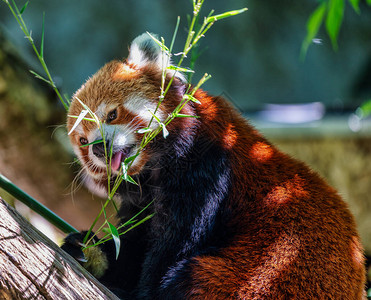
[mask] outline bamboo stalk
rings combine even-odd
[[[79,232],[73,227],[53,212],[45,206],[26,193],[18,187],[7,178],[4,175],[0,174],[0,187],[20,201],[26,205],[31,209],[40,215],[52,224],[65,233]]]

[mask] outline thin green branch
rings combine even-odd
[[[2,174],[0,174],[0,188],[4,189],[7,192],[14,197],[22,202],[48,221],[62,231],[66,233],[78,232],[77,230],[53,212],[23,191]]]
[[[66,110],[68,110],[69,104],[67,99],[64,99],[56,86],[47,66],[44,59],[44,14],[43,16],[42,35],[40,51],[38,50],[30,33],[23,19],[22,14],[26,10],[27,5],[22,7],[20,12],[14,0],[11,0],[11,2],[2,0],[8,5],[10,10],[20,27],[23,32],[30,43],[48,79],[44,79],[41,75],[35,76],[39,79],[41,79],[49,84],[53,89],[57,96],[60,100]]]

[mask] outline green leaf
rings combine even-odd
[[[159,45],[163,51],[169,54],[170,52],[169,50],[164,43],[160,41],[155,37],[148,32],[147,33],[155,42],[155,43]]]
[[[360,10],[359,5],[360,0],[349,0],[350,3],[357,14],[360,14]]]
[[[369,100],[365,102],[360,106],[358,116],[359,114],[361,118],[364,118],[370,115],[371,115],[371,99],[369,99]]]
[[[235,10],[227,12],[213,16],[211,16],[206,19],[206,23],[214,22],[222,19],[237,15],[242,13],[248,10],[247,8],[242,8],[244,9],[236,10]]]
[[[140,211],[130,219],[124,223],[119,226],[118,229],[120,229],[129,225],[137,221],[135,219],[147,209],[148,209],[149,206],[153,204],[154,200],[153,200],[149,203]]]
[[[26,9],[28,5],[29,1],[27,1],[21,9],[20,12],[20,14],[23,14]],[[7,1],[4,2],[9,3]]]
[[[156,214],[152,214],[148,215],[141,220],[136,223],[125,231],[120,233],[120,235],[126,234],[126,233],[140,225],[153,217]]]
[[[37,73],[31,70],[28,71],[36,77],[36,78],[41,80],[47,83],[52,86],[53,86],[53,83],[40,75]]]
[[[180,22],[180,16],[178,16],[177,19],[177,21],[174,31],[172,38],[171,44],[170,47],[169,52],[172,53],[173,47],[177,34]]]
[[[89,118],[83,118],[83,120],[94,122],[96,122],[95,119]],[[77,118],[80,116],[68,115],[68,116],[69,117],[78,119]]]
[[[137,133],[141,134],[152,131],[153,130],[147,127],[146,128],[142,128],[137,131]]]
[[[161,122],[161,120],[150,110],[146,107],[149,112],[151,113],[154,118],[158,123],[161,127],[163,132],[163,136],[166,140],[166,138],[169,134],[168,130],[166,128],[165,124]]]
[[[179,67],[171,65],[168,67],[167,68],[167,69],[172,70],[183,72],[190,73],[194,73],[194,71],[190,69],[186,68]]]
[[[198,103],[196,104],[201,104],[201,103],[198,99],[193,96],[189,94],[187,94],[183,96],[185,97],[183,98],[191,100],[193,102]]]
[[[45,26],[44,28],[45,22],[45,11],[43,14],[42,30],[41,40],[40,53],[41,58],[44,58],[44,34]]]
[[[83,145],[80,146],[80,148],[89,146],[94,144],[98,144],[103,142],[103,139],[101,139],[99,140],[93,141],[93,142]]]
[[[135,158],[139,156],[140,153],[139,152],[134,155],[126,158],[125,159],[123,163],[127,166],[128,166],[128,165],[131,161],[135,160]]]
[[[85,116],[88,112],[88,110],[82,110],[80,113],[79,117],[78,117],[73,126],[68,134],[69,136],[72,133],[81,122]]]
[[[192,91],[190,95],[193,96],[194,96],[194,95],[199,88],[208,80],[212,77],[212,76],[206,73],[205,73],[203,77],[201,78],[197,84],[192,90]]]
[[[138,185],[138,184],[130,175],[126,174],[125,178],[124,176],[123,179],[128,182],[133,184]]]
[[[310,16],[308,19],[307,24],[307,34],[303,42],[301,50],[301,57],[304,58],[307,52],[309,46],[312,42],[312,41],[316,36],[323,21],[327,6],[327,2],[322,2],[322,3],[318,5],[318,6]]]
[[[150,109],[145,106],[144,106],[150,113],[157,122],[161,125],[163,123],[161,121]]]
[[[109,222],[107,222],[109,226],[110,232],[114,241],[116,253],[116,260],[117,260],[119,255],[120,249],[120,239],[119,234],[115,226]]]
[[[97,124],[98,128],[100,128],[100,122],[97,116],[94,112],[90,110],[90,108],[86,105],[77,97],[75,97],[83,107],[83,108],[89,112],[90,116],[94,119],[96,124]]]
[[[189,117],[194,118],[198,118],[201,116],[189,115],[177,113],[175,116],[176,117]]]
[[[128,171],[128,166],[129,165],[125,164],[125,161],[121,163],[122,167],[123,175],[122,174],[122,179],[128,182],[133,184],[138,185],[133,178],[129,175],[128,176],[127,169]]]
[[[102,229],[102,231],[103,233],[108,234],[110,235],[111,233],[110,229],[105,227]]]
[[[338,48],[337,40],[343,18],[344,12],[344,0],[329,0],[328,5],[328,12],[326,20],[326,28],[329,36],[331,40],[334,51],[335,50],[339,49]]]
[[[161,123],[160,125],[161,125],[163,133],[163,136],[166,140],[166,138],[169,134],[169,133],[165,125],[166,124]]]
[[[366,0],[366,2],[370,7],[371,5],[371,0]],[[370,290],[371,290],[371,289],[370,288]]]

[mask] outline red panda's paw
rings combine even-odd
[[[65,238],[61,248],[79,262],[83,263],[87,262],[87,259],[84,254],[82,250],[83,247],[85,246],[83,242],[86,232],[80,232],[76,233],[71,233]]]
[[[103,276],[108,267],[108,261],[105,253],[97,246],[90,247],[86,248],[83,242],[85,236],[86,236],[87,231],[82,232],[69,234],[65,239],[63,245],[60,247],[74,258],[86,269],[93,275],[97,278],[99,278]]]

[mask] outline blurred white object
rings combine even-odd
[[[290,124],[298,124],[311,122],[320,120],[324,117],[325,113],[325,107],[323,103],[319,102],[310,102],[312,103],[296,104],[266,104],[263,110],[259,112],[259,116],[265,121],[277,123]]]

